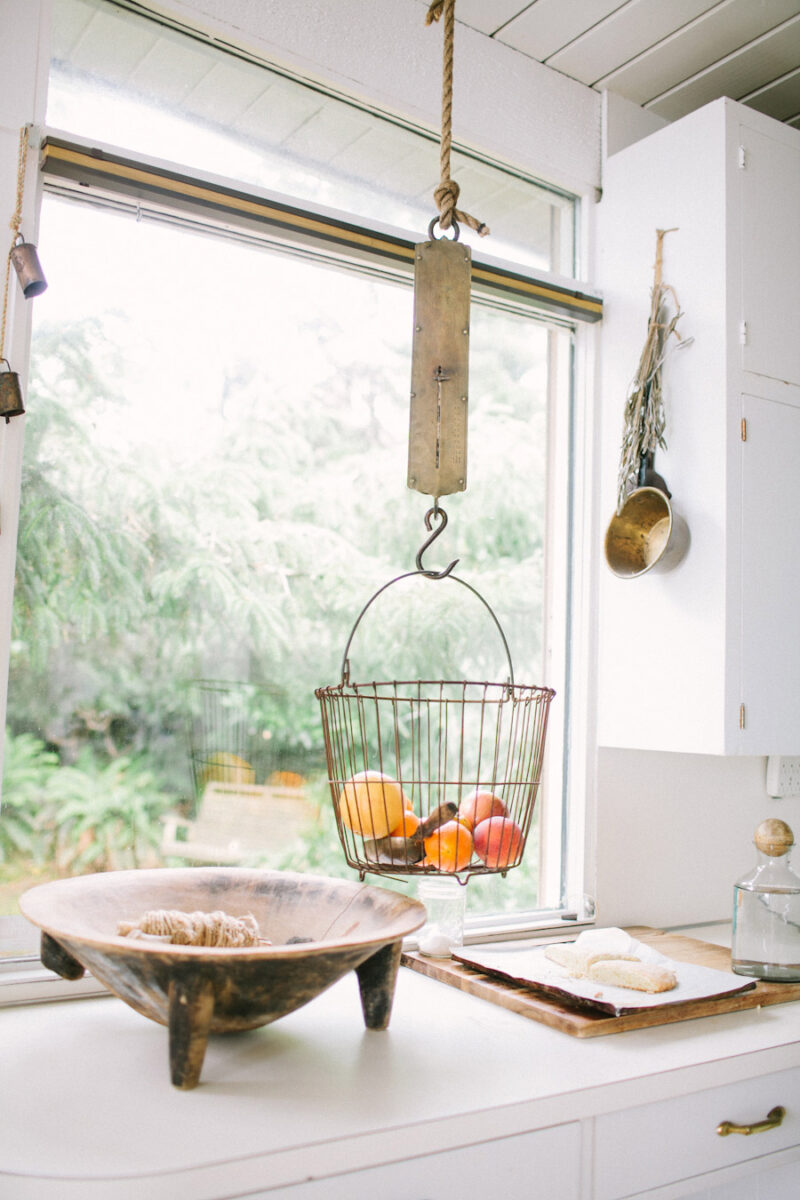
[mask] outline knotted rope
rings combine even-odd
[[[18,153],[16,205],[9,226],[13,233],[11,246],[7,257],[5,275],[2,308],[2,315],[0,319],[0,361],[4,355],[8,300],[11,259],[11,254],[20,231],[21,224],[26,162],[28,147],[29,126],[25,125],[20,130]]]
[[[433,0],[426,15],[426,25],[434,24],[444,14],[442,111],[442,128],[440,148],[440,181],[434,191],[434,200],[439,212],[439,223],[442,230],[450,228],[455,221],[467,225],[481,236],[487,236],[491,231],[485,224],[466,212],[456,208],[461,188],[450,176],[450,161],[452,141],[452,116],[455,10],[455,0]]]
[[[260,937],[259,925],[251,914],[239,918],[230,916],[221,911],[188,913],[177,910],[152,910],[145,913],[135,922],[118,922],[118,935],[136,938],[157,938],[172,944],[214,947],[245,947],[272,944]]]

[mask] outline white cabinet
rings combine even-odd
[[[343,979],[319,999],[264,1030],[209,1046],[203,1083],[190,1094],[174,1090],[165,1075],[162,1032],[114,998],[4,1008],[2,1137],[0,1141],[0,1197],[20,1200],[252,1200],[496,1200],[677,1200],[793,1200],[800,1195],[800,1003],[791,1003],[601,1037],[573,1038],[404,969],[389,1031],[367,1034],[355,1019],[356,988]],[[717,1135],[719,1122],[758,1123],[777,1105],[787,1110],[781,1126],[751,1135]]]
[[[800,222],[797,217],[800,198],[800,134],[777,123],[770,129],[755,128],[743,117],[739,122],[741,138],[737,150],[737,175],[741,197],[739,227],[730,230],[731,238],[739,243],[741,256],[741,288],[742,318],[745,323],[742,354],[742,369],[747,372],[800,385],[800,339],[797,332],[800,315]]]
[[[526,1133],[488,1140],[434,1154],[414,1156],[411,1130],[402,1133],[409,1155],[404,1161],[347,1172],[251,1194],[253,1200],[435,1200],[484,1200],[491,1196],[509,1200],[630,1200],[685,1197],[697,1200],[795,1200],[800,1193],[800,1072],[782,1071],[756,1078]],[[756,1134],[720,1136],[716,1130],[723,1120],[746,1126],[758,1122],[779,1104],[787,1111],[780,1126]]]
[[[780,1165],[771,1165],[767,1163],[757,1175],[736,1179],[689,1194],[685,1194],[685,1200],[796,1200],[800,1192],[800,1159]]]
[[[746,437],[741,446],[742,481],[741,538],[741,574],[743,629],[741,660],[741,694],[745,700],[745,733],[759,745],[778,745],[786,750],[800,746],[800,730],[794,698],[800,690],[800,561],[794,529],[800,519],[800,407],[761,395],[745,394],[741,409]],[[790,340],[796,354],[800,346],[800,336]]]
[[[657,229],[671,229],[664,241],[664,280],[675,288],[683,313],[678,329],[692,344],[670,351],[664,367],[668,448],[656,454],[656,467],[670,486],[673,506],[688,522],[692,542],[684,562],[669,572],[621,580],[600,564],[599,741],[608,746],[714,754],[800,754],[800,621],[796,615],[800,569],[800,207],[800,133],[731,101],[715,102],[609,158],[599,212],[599,280],[604,296],[602,392],[602,509],[598,519],[600,538],[613,512],[625,397],[645,339]]]
[[[512,1200],[580,1200],[580,1125],[573,1122],[526,1134],[497,1139],[433,1155],[413,1156],[413,1139],[406,1130],[404,1138],[409,1158],[404,1162],[347,1173],[263,1194],[263,1200],[364,1200],[451,1200],[484,1200],[494,1196]]]
[[[736,1178],[735,1168],[748,1164],[745,1174],[764,1174],[775,1155],[796,1149],[800,1143],[800,1077],[797,1072],[787,1071],[597,1117],[595,1121],[594,1180],[593,1200],[619,1200],[623,1197],[638,1196],[668,1185],[683,1185],[675,1194],[704,1196],[702,1189],[721,1185],[724,1176]],[[746,1128],[762,1121],[778,1105],[786,1110],[780,1126],[751,1134],[732,1133],[725,1137],[716,1133],[721,1122],[730,1121]],[[800,1152],[793,1168],[795,1186],[800,1182]]]

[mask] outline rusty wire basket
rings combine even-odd
[[[420,570],[397,577],[374,594],[359,614],[344,651],[340,684],[315,690],[321,709],[329,779],[338,832],[347,862],[364,878],[367,873],[393,875],[450,874],[465,882],[473,875],[508,871],[522,861],[540,782],[549,708],[554,692],[550,687],[516,685],[508,645],[498,619],[483,597],[467,582],[451,574]],[[471,591],[488,611],[502,639],[509,667],[508,681],[501,683],[443,680],[392,681],[356,683],[350,679],[349,650],[358,625],[372,603],[392,584],[416,575],[450,579]]]

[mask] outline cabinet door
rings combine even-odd
[[[785,137],[771,137],[743,125],[739,127],[743,156],[740,170],[742,227],[740,233],[742,264],[742,319],[746,326],[742,355],[743,370],[800,385],[800,340],[797,335],[800,312],[800,273],[787,265],[800,263],[800,147],[789,144]]]
[[[358,1171],[262,1193],[258,1200],[328,1200],[484,1200],[490,1197],[515,1200],[578,1200],[580,1193],[580,1125],[574,1122],[526,1134],[511,1136],[432,1155],[413,1157],[413,1143],[407,1130],[402,1134],[409,1157],[402,1162]]]
[[[715,1172],[727,1172],[731,1196],[739,1200],[738,1177],[751,1176],[775,1164],[767,1162],[772,1155],[794,1160],[800,1138],[800,1070],[788,1070],[642,1106],[635,1109],[599,1116],[595,1122],[595,1200],[615,1200],[652,1193],[666,1196],[705,1197],[703,1186],[713,1189]],[[717,1131],[722,1122],[729,1121],[745,1126],[761,1122],[778,1105],[786,1111],[781,1125],[749,1135],[736,1133],[721,1137]],[[797,1172],[795,1160],[783,1179]],[[749,1185],[745,1185],[744,1197],[748,1197]]]
[[[759,1167],[757,1174],[715,1185],[711,1182],[708,1187],[686,1198],[686,1200],[796,1200],[800,1194],[800,1162],[794,1162],[772,1167],[766,1162]]]
[[[800,754],[800,407],[761,397],[745,396],[742,403],[745,437],[741,447],[742,477],[742,554],[741,701],[744,705],[743,751],[753,753]]]

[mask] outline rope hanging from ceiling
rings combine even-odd
[[[491,232],[487,225],[470,214],[457,208],[460,191],[458,183],[450,176],[450,163],[452,140],[453,70],[454,59],[455,0],[433,0],[426,15],[426,25],[431,25],[444,16],[442,108],[440,155],[440,181],[434,192],[434,198],[439,214],[439,222],[441,230],[447,230],[456,222],[466,225],[483,237]]]

